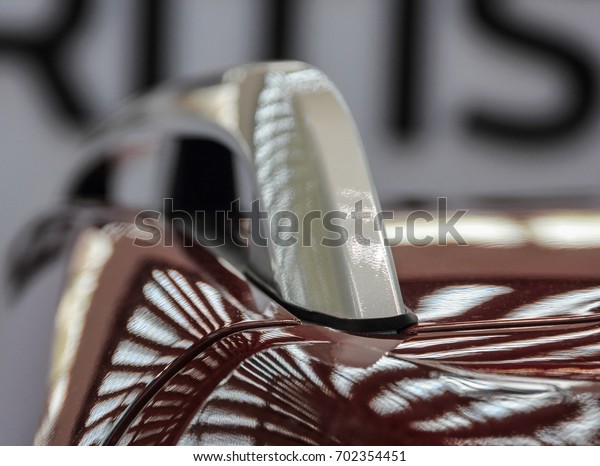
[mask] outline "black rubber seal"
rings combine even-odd
[[[402,332],[407,328],[418,323],[418,317],[409,309],[404,307],[405,313],[390,317],[350,319],[337,317],[303,307],[283,300],[278,295],[273,289],[259,277],[250,270],[246,270],[244,275],[271,298],[301,320],[317,324],[352,333],[378,333],[393,334]]]

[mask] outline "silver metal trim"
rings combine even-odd
[[[348,239],[342,246],[328,247],[320,243],[323,236],[330,237],[319,222],[314,222],[311,245],[276,246],[271,241],[266,249],[252,244],[246,262],[247,271],[272,290],[280,301],[321,316],[332,318],[332,322],[358,321],[371,322],[381,319],[387,330],[397,330],[401,322],[415,323],[412,314],[404,306],[391,252],[384,242],[383,228],[374,221],[380,206],[370,175],[359,136],[351,115],[338,90],[320,70],[301,62],[277,62],[242,66],[226,71],[220,83],[207,86],[197,85],[162,89],[125,107],[96,131],[89,142],[95,150],[116,144],[135,133],[169,136],[183,132],[217,140],[231,149],[242,169],[251,172],[252,190],[270,217],[277,212],[291,211],[301,220],[311,211],[328,212],[337,211],[346,214],[347,218],[336,222],[348,231]],[[350,215],[358,201],[362,203],[362,210],[372,220],[364,223],[362,234],[369,242],[367,246],[358,241],[355,221]]]

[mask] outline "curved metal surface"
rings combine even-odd
[[[219,260],[201,248],[185,248],[181,245],[166,245],[164,239],[170,232],[165,231],[162,243],[154,245],[136,243],[131,216],[121,215],[120,219],[98,226],[89,226],[79,233],[56,318],[56,327],[46,410],[36,436],[36,444],[102,444],[123,419],[143,400],[146,393],[179,370],[197,348],[207,345],[233,332],[258,326],[299,324],[298,320],[247,283],[231,266]]]
[[[497,335],[484,332],[476,337],[467,333],[430,335],[405,341],[375,341],[308,326],[294,328],[246,331],[229,336],[199,355],[162,387],[143,409],[120,439],[120,444],[143,445],[181,444],[186,445],[563,445],[600,444],[600,371],[597,364],[580,376],[573,366],[569,374],[531,373],[522,361],[505,360],[503,367],[487,368],[485,348],[494,346]],[[552,362],[551,352],[585,346],[583,332],[599,334],[599,325],[595,324],[579,329],[583,337],[552,345],[552,332],[533,330],[521,334],[506,330],[504,338],[512,343],[514,353],[529,353],[533,342],[546,338],[548,345],[534,346],[538,355],[548,355],[548,363]],[[436,353],[442,350],[458,353],[456,359],[440,362]],[[470,363],[460,356],[461,348],[476,363]],[[421,347],[420,353],[407,355],[411,348]]]
[[[47,408],[36,438],[40,444],[357,444],[600,445],[600,243],[591,211],[569,212],[569,220],[580,219],[580,233],[559,234],[565,213],[483,215],[480,223],[489,226],[492,218],[508,228],[473,229],[469,246],[396,246],[397,270],[407,304],[414,308],[422,323],[392,336],[364,337],[301,322],[288,311],[309,291],[334,297],[306,297],[309,303],[325,302],[335,315],[335,304],[352,306],[342,319],[375,305],[391,305],[375,317],[384,320],[387,311],[403,316],[400,295],[371,296],[363,309],[360,298],[365,280],[372,290],[389,288],[396,272],[364,277],[365,270],[386,271],[391,258],[351,256],[342,259],[364,267],[334,289],[314,270],[326,259],[325,274],[343,258],[332,252],[279,252],[249,257],[248,268],[271,284],[281,302],[285,289],[289,300],[284,308],[225,260],[196,245],[184,248],[184,241],[163,242],[181,233],[163,228],[159,244],[134,244],[133,213],[104,205],[98,211],[88,205],[81,209],[86,221],[78,221],[75,208],[67,230],[80,228],[58,311]],[[272,209],[329,208],[330,203],[354,201],[353,193],[322,191],[313,179],[353,181],[352,170],[337,173],[334,164],[321,166],[322,156],[338,162],[342,154],[318,155],[327,145],[316,108],[314,100],[329,102],[329,129],[350,138],[353,128],[333,88],[319,72],[299,63],[236,69],[220,85],[163,91],[123,112],[104,132],[97,147],[118,145],[119,131],[128,134],[132,128],[156,129],[162,135],[185,129],[226,143],[256,175],[255,190]],[[23,277],[67,236],[45,228],[33,230],[38,241],[22,259]],[[286,288],[286,269],[294,277],[321,277],[306,289]],[[292,184],[301,197],[283,195]],[[352,298],[336,296],[345,286]],[[363,156],[354,151],[355,162]]]
[[[226,262],[201,247],[133,246],[131,218],[123,213],[106,223],[105,207],[98,212],[98,223],[92,222],[79,235],[57,320],[56,346],[47,410],[36,440],[44,444],[424,444],[542,444],[565,445],[600,444],[600,327],[598,278],[585,277],[585,261],[540,278],[531,273],[531,264],[510,252],[513,281],[507,283],[506,264],[499,274],[497,259],[477,264],[480,277],[452,276],[452,269],[431,268],[437,276],[428,280],[399,268],[406,285],[406,295],[425,323],[390,338],[361,337],[313,325],[301,324]],[[595,260],[600,248],[588,248],[582,260]],[[547,248],[544,254],[548,262],[563,251]],[[426,248],[418,248],[426,264]]]
[[[285,303],[292,305],[302,317],[342,328],[370,331],[393,331],[415,323],[416,319],[404,306],[391,254],[384,242],[382,227],[376,218],[380,208],[356,129],[349,112],[337,90],[322,72],[301,62],[283,62],[244,66],[230,70],[224,75],[222,83],[211,86],[192,86],[163,90],[130,105],[96,131],[90,143],[94,151],[107,151],[140,132],[164,134],[183,133],[220,141],[234,153],[238,188],[243,191],[242,172],[251,177],[251,201],[258,199],[267,219],[253,219],[266,233],[268,247],[261,247],[251,240],[246,261],[247,270]],[[271,221],[281,215],[294,215],[301,238],[288,241],[290,222]],[[361,215],[368,220],[358,227],[353,213],[357,205],[362,206]]]

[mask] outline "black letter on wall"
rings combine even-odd
[[[422,93],[422,63],[424,50],[422,36],[426,4],[424,0],[399,0],[393,3],[395,10],[391,16],[394,22],[392,26],[392,51],[394,55],[390,61],[392,68],[392,91],[393,95],[391,109],[392,109],[391,122],[402,138],[409,138],[418,132],[422,123],[419,108],[423,104]]]
[[[86,110],[75,94],[73,83],[65,74],[59,62],[63,59],[64,47],[83,21],[90,5],[89,0],[66,0],[58,4],[61,10],[57,20],[46,31],[34,36],[0,34],[0,53],[12,53],[25,56],[37,65],[51,94],[53,94],[60,108],[69,119],[76,123],[81,123],[87,116]]]
[[[533,143],[551,142],[569,135],[584,125],[592,114],[597,100],[596,77],[592,66],[581,50],[574,45],[559,40],[558,35],[541,32],[530,23],[511,17],[506,6],[508,2],[492,0],[472,0],[468,6],[476,21],[485,27],[486,32],[510,45],[553,61],[564,71],[568,84],[566,91],[568,99],[562,111],[542,119],[516,119],[494,113],[487,109],[473,110],[467,117],[467,124],[471,133],[499,140]]]

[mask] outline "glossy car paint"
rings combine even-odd
[[[395,246],[394,252],[405,301],[420,317],[420,324],[396,336],[359,336],[301,322],[209,250],[197,246],[184,248],[181,241],[149,247],[133,246],[131,218],[81,230],[72,256],[70,273],[57,316],[58,327],[47,409],[36,439],[39,444],[433,444],[600,444],[600,320],[598,316],[600,246],[591,241],[571,241],[554,227],[555,241],[541,241],[538,233],[510,243],[488,235],[489,242],[474,241],[468,246]],[[515,222],[514,215],[482,212],[484,218]],[[518,222],[533,222],[553,211],[520,216]]]

